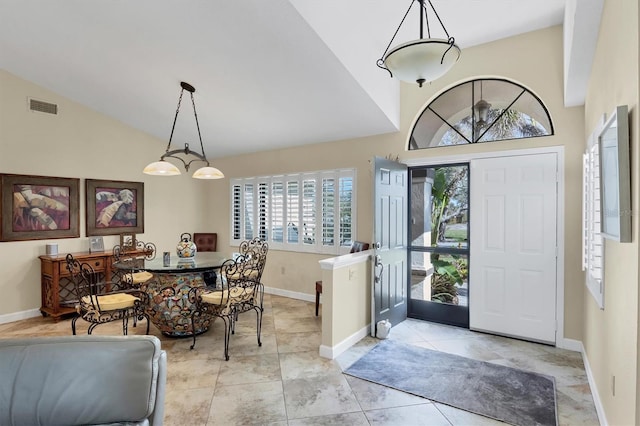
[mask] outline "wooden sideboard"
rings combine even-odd
[[[66,266],[66,254],[46,255],[39,256],[41,263],[41,293],[42,305],[40,309],[43,316],[51,316],[56,322],[63,316],[75,312],[75,307],[76,301],[73,280]],[[96,273],[100,273],[105,281],[110,281],[112,277],[112,270],[113,256],[111,252],[79,252],[71,254],[80,262],[90,264]]]

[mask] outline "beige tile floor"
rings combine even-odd
[[[168,354],[168,373],[165,412],[165,425],[296,425],[495,425],[503,423],[345,375],[341,372],[376,344],[376,339],[366,337],[332,362],[317,355],[321,339],[321,320],[315,316],[312,303],[265,294],[265,309],[261,348],[256,345],[254,314],[242,314],[230,346],[230,361],[223,361],[223,330],[221,321],[217,321],[208,332],[198,337],[196,349],[188,350],[192,339],[178,339],[162,336],[151,325],[151,332],[159,337]],[[559,425],[599,425],[580,354],[547,346],[473,332],[462,329],[409,319],[393,328],[389,338],[429,348],[555,376],[557,388]],[[49,319],[34,318],[7,324],[0,324],[0,338],[70,334],[70,319],[55,323]],[[121,334],[120,324],[116,323],[98,326],[93,334]],[[131,334],[143,334],[145,323],[129,329]],[[79,333],[86,333],[87,324],[79,319]]]

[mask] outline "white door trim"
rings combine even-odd
[[[565,237],[565,182],[564,177],[565,173],[564,146],[550,146],[537,148],[473,153],[466,153],[446,156],[414,158],[401,161],[410,167],[435,165],[466,162],[477,159],[526,155],[548,153],[556,153],[558,162],[557,215],[557,243],[558,249],[557,266],[556,313],[557,324],[556,343],[557,347],[574,350],[575,341],[571,339],[564,340],[564,311],[565,289],[564,279]]]

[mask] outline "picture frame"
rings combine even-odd
[[[100,252],[104,252],[104,244],[103,237],[90,237],[90,245],[89,252],[91,253]]]
[[[599,144],[600,179],[601,219],[601,233],[605,238],[619,242],[631,242],[631,221],[632,217],[630,185],[631,187],[628,112],[628,107],[625,105],[617,107],[606,122],[598,138]]]
[[[80,179],[72,178],[9,174],[0,174],[0,241],[18,241],[48,239],[75,238],[80,237],[79,226],[79,193]]]
[[[134,233],[123,233],[121,234],[120,235],[120,245],[121,249],[125,247],[135,247],[136,245],[136,234]]]
[[[144,233],[144,182],[133,182],[106,180],[86,179],[86,230],[87,236],[93,236],[116,235],[126,233]]]

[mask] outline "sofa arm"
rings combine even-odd
[[[0,339],[0,425],[86,425],[127,423],[132,424],[162,424],[163,409],[166,380],[166,352],[160,349],[160,341],[154,336],[66,336],[23,339]]]

